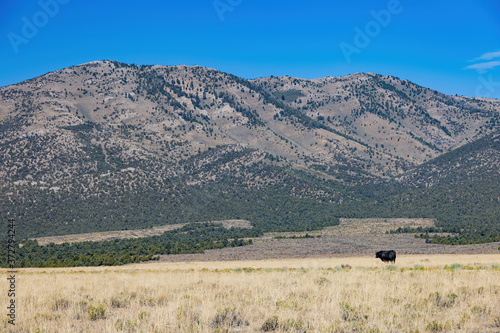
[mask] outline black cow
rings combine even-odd
[[[391,251],[380,251],[376,252],[376,258],[380,258],[383,262],[390,262],[395,263],[396,259],[396,252],[393,250],[389,250]]]

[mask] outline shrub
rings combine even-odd
[[[363,321],[368,319],[368,315],[363,315],[361,314],[362,310],[360,305],[360,307],[353,307],[348,304],[349,303],[343,302],[341,304],[340,302],[341,318],[345,321],[352,322]]]
[[[54,311],[60,310],[64,310],[68,308],[70,305],[70,301],[69,301],[65,299],[59,298],[60,299],[56,299],[56,300],[54,303],[53,307],[52,307]]]
[[[427,331],[436,332],[440,332],[444,330],[443,324],[440,323],[434,320],[433,322],[428,324],[426,328]]]
[[[88,302],[83,300],[78,302],[75,305],[76,308],[81,311],[86,312],[88,308]]]
[[[440,292],[436,292],[431,294],[430,293],[429,300],[430,301],[438,307],[443,308],[447,308],[452,307],[455,303],[458,296],[457,294],[453,293],[449,294],[445,297],[441,296]]]
[[[248,326],[249,322],[242,319],[239,314],[236,310],[236,308],[226,308],[223,310],[219,310],[216,315],[211,324],[212,327],[220,328],[221,327],[233,327],[237,326],[237,327],[245,325]]]
[[[303,327],[304,324],[302,320],[301,319],[295,320],[297,319],[290,319],[280,325],[280,328],[287,332],[306,332]]]
[[[331,281],[324,277],[321,277],[317,279],[316,278],[315,283],[321,286],[330,285],[331,283]]]
[[[144,296],[139,299],[139,304],[143,306],[154,306],[156,303],[153,297]]]
[[[114,308],[124,308],[128,306],[129,304],[129,303],[126,299],[118,297],[115,296],[110,299],[111,307]]]
[[[278,327],[278,316],[272,316],[274,317],[267,318],[263,324],[261,328],[261,330],[266,331],[273,331],[277,329]]]
[[[100,305],[93,307],[95,306],[90,306],[87,311],[89,316],[89,319],[92,320],[104,319],[105,317],[105,312],[106,310],[104,306],[100,304]]]

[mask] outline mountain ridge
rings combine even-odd
[[[385,142],[384,137],[389,133],[371,133],[372,139],[366,139],[367,133],[356,135],[351,127],[353,121],[344,116],[345,120],[333,121],[329,123],[324,121],[330,117],[325,114],[317,116],[315,120],[312,115],[315,111],[319,115],[314,104],[316,102],[313,95],[309,102],[314,105],[301,112],[296,110],[297,109],[293,103],[281,103],[275,100],[273,101],[274,105],[269,106],[262,112],[263,103],[253,100],[246,103],[244,99],[248,99],[248,93],[242,93],[233,88],[238,85],[244,89],[243,83],[250,83],[248,86],[255,88],[255,82],[260,83],[260,81],[252,81],[240,79],[232,75],[205,68],[200,66],[191,67],[185,66],[172,66],[168,67],[160,66],[142,66],[142,67],[131,65],[119,64],[113,62],[99,61],[73,67],[73,78],[77,75],[84,75],[87,71],[87,78],[83,83],[79,82],[80,85],[75,92],[69,92],[78,102],[72,102],[66,99],[62,106],[68,108],[66,114],[58,114],[57,119],[59,120],[66,116],[67,123],[58,125],[65,125],[80,124],[85,120],[116,126],[122,124],[133,123],[131,120],[135,117],[150,118],[151,113],[142,112],[136,113],[137,108],[147,109],[147,95],[142,104],[134,108],[131,104],[136,102],[134,88],[136,91],[146,89],[151,94],[156,94],[166,98],[172,105],[168,105],[175,110],[186,111],[178,116],[169,117],[163,122],[158,122],[149,126],[151,127],[164,125],[169,123],[177,125],[182,123],[201,124],[209,117],[222,116],[224,119],[226,113],[230,117],[238,117],[241,123],[236,122],[236,125],[244,125],[247,123],[258,122],[262,117],[266,118],[266,126],[271,128],[267,133],[262,133],[261,139],[264,138],[269,143],[260,144],[258,148],[277,153],[283,157],[294,158],[300,161],[300,164],[304,164],[304,157],[296,156],[301,154],[311,156],[315,159],[324,159],[337,148],[346,155],[351,155],[356,161],[365,160],[364,164],[371,164],[366,162],[367,158],[378,164],[378,170],[374,169],[373,173],[381,174],[388,173],[401,172],[402,170],[395,170],[399,164],[413,165],[418,164],[452,147],[451,143],[446,143],[440,147],[432,139],[436,141],[437,136],[429,134],[430,139],[424,135],[414,135],[410,127],[406,130],[399,130],[395,128],[386,128],[387,119],[392,120],[387,115],[379,117],[368,114],[368,120],[363,124],[365,128],[369,121],[377,121],[378,127],[395,134],[393,139],[405,140],[405,144],[412,145],[408,148],[414,148],[411,154],[416,155],[409,158],[405,151],[396,151],[395,143]],[[85,94],[90,91],[89,87],[94,84],[92,80],[97,81],[96,77],[97,71],[93,71],[91,76],[87,66],[104,67],[109,71],[112,66],[120,68],[132,68],[142,77],[136,78],[136,82],[127,86],[126,79],[123,82],[123,72],[121,75],[121,86],[117,90],[130,89],[125,94],[128,99],[119,101],[120,106],[126,106],[120,110],[115,110],[115,117],[114,121],[108,121],[102,118],[109,116],[97,104],[95,100],[90,102]],[[212,79],[219,80],[226,79],[232,86],[232,90],[227,92],[221,91],[212,91],[215,95],[210,96],[211,104],[207,105],[200,102],[200,96],[206,96],[210,89],[214,89],[213,85],[207,84],[203,87],[203,93],[198,89],[194,95],[194,90],[175,82],[179,75],[172,75],[173,83],[166,82],[165,78],[170,74],[166,73],[159,73],[164,76],[157,75],[156,69],[172,72],[181,71],[191,72],[203,71],[205,75],[212,75]],[[225,144],[232,143],[245,144],[249,142],[248,135],[241,134],[246,128],[246,126],[237,126],[240,133],[232,133],[230,126],[226,120],[224,124],[216,124],[212,130],[220,130],[224,131],[222,140],[219,139],[220,143]],[[312,128],[323,128],[332,134],[320,136],[321,144],[317,141],[311,142],[303,137],[298,140],[294,141],[294,137],[303,135],[305,130]],[[63,69],[34,79],[37,83],[36,89],[43,90],[41,87],[49,81],[47,75],[70,74],[70,69]],[[286,146],[288,140],[294,142],[296,146],[300,146],[301,150],[299,154],[292,152],[277,141],[281,141],[284,137]],[[100,94],[103,95],[104,99],[101,105],[106,103],[112,104],[114,99],[119,98],[118,92],[111,92],[109,97],[106,92],[101,91]],[[292,128],[284,126],[275,121],[287,121],[291,116],[292,120],[298,120],[296,125],[305,125],[301,128]],[[364,149],[363,153],[348,153],[347,146],[350,142],[354,146],[350,148]],[[117,75],[113,78],[100,77],[110,84],[116,84],[118,80]],[[214,109],[214,101],[218,102],[217,103],[216,115],[208,115],[206,112]],[[208,145],[214,147],[210,142],[207,146],[207,141],[203,142],[196,142],[206,149]],[[47,103],[60,103],[61,97],[61,91],[56,98],[59,102],[52,100]],[[426,126],[429,131],[434,131],[441,125],[431,126]],[[258,98],[264,99],[261,91],[254,91],[254,94],[259,94]],[[190,81],[191,85],[195,82],[203,84],[191,76]],[[161,77],[160,82],[154,82],[152,76]],[[155,103],[150,103],[149,108],[159,108]],[[158,84],[163,85],[167,84],[168,88],[158,88]],[[275,112],[274,119],[270,119],[269,113]],[[370,75],[372,74],[356,74],[356,77]],[[433,117],[426,117],[427,121],[432,121]],[[383,167],[388,161],[390,168]],[[199,120],[191,119],[191,116],[198,117]],[[454,143],[459,145],[465,143],[462,141]],[[101,68],[101,74],[112,74],[110,73],[105,73]],[[331,77],[335,81],[343,80]],[[322,114],[325,108],[319,108]],[[64,92],[67,96],[69,88]],[[345,109],[340,104],[340,110]],[[205,126],[208,131],[211,126]],[[447,135],[441,135],[440,140]],[[188,139],[192,141],[193,138],[188,136]],[[311,153],[311,146],[315,152]],[[247,111],[254,107],[252,112]],[[32,80],[23,82],[27,84]],[[390,120],[388,127],[392,126]],[[44,94],[50,94],[46,90]],[[128,100],[133,103],[125,103]],[[286,111],[283,108],[290,107]],[[46,124],[46,127],[50,127],[50,124]],[[303,79],[292,79],[298,81]],[[480,123],[474,125],[485,125]],[[266,93],[270,93],[268,88]],[[33,99],[29,101],[33,104]],[[187,111],[182,109],[187,107]],[[153,130],[158,132],[158,128]],[[137,73],[131,73],[132,76]],[[270,80],[276,80],[275,77]],[[31,104],[31,108],[35,107]],[[79,69],[78,74],[76,69]],[[104,105],[105,108],[109,105]],[[324,147],[330,145],[331,147]]]
[[[494,132],[499,122],[500,101],[446,95],[394,77],[370,73],[357,73],[344,77],[330,77],[311,80],[288,77],[271,77],[248,80],[201,66],[139,66],[110,61],[96,61],[59,70],[10,86],[0,88],[0,176],[2,207],[8,214],[25,217],[23,234],[31,237],[80,232],[99,231],[215,219],[248,218],[262,230],[282,230],[315,228],[334,223],[339,214],[338,205],[359,200],[355,187],[408,178],[411,170]]]

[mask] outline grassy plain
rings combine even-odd
[[[114,267],[61,268],[47,269],[19,269],[16,281],[16,328],[8,324],[6,315],[0,321],[0,331],[5,332],[251,332],[264,331],[287,332],[458,332],[500,332],[500,254],[486,255],[399,255],[396,265],[387,265],[372,257],[360,257],[204,262],[149,263]],[[6,281],[6,270],[1,270],[0,280]],[[1,305],[5,310],[8,299]]]

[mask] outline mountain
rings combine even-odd
[[[458,148],[448,153],[444,154],[409,171],[398,178],[398,181],[411,186],[418,187],[431,187],[440,184],[459,184],[475,182],[480,183],[487,181],[498,179],[500,168],[500,132],[496,130],[479,139]]]
[[[257,230],[306,230],[336,223],[341,205],[367,199],[370,195],[360,193],[359,188],[396,183],[404,187],[438,184],[440,180],[424,180],[434,161],[459,149],[493,134],[499,122],[500,100],[449,96],[394,77],[368,73],[308,80],[289,77],[272,77],[248,80],[215,70],[197,66],[138,66],[109,61],[97,61],[60,70],[14,85],[0,88],[0,210],[18,218],[20,236],[27,237],[144,227],[160,224],[240,218],[250,219]],[[489,151],[482,155],[493,170],[497,156]],[[442,166],[450,175],[443,183],[454,179],[453,165]],[[460,174],[463,169],[455,164],[455,172]]]
[[[439,231],[449,233],[449,235],[423,235],[430,241],[448,244],[468,244],[500,241],[500,181],[500,159],[500,131],[497,129],[481,138],[442,155],[411,170],[387,183],[361,186],[357,198],[364,196],[366,200],[360,200],[343,209],[344,215],[353,214],[365,217],[393,216],[402,217],[425,217],[434,218]],[[436,231],[436,228],[431,228],[427,231]],[[405,230],[405,232],[416,232],[413,230]]]

